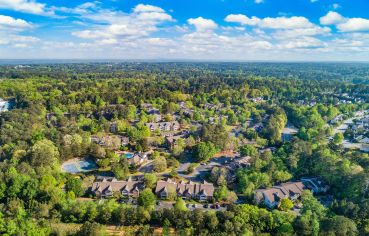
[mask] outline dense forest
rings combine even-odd
[[[0,235],[97,235],[114,234],[112,228],[130,235],[271,235],[369,235],[369,155],[359,150],[342,147],[342,136],[333,133],[334,126],[329,122],[340,115],[349,118],[356,112],[369,109],[369,65],[348,63],[138,63],[115,63],[75,63],[67,64],[9,65],[0,66],[0,98],[11,102],[11,109],[0,114]],[[224,210],[199,209],[189,210],[181,198],[173,197],[174,207],[164,209],[158,208],[153,190],[157,180],[165,174],[174,179],[182,179],[177,167],[187,158],[192,158],[188,173],[209,161],[220,152],[224,157],[228,151],[251,157],[248,166],[235,170],[233,181],[228,181],[225,168],[215,168],[203,178],[215,185],[214,201],[227,203]],[[141,172],[139,168],[130,166],[115,155],[117,151],[152,152],[154,172],[144,175],[145,189],[141,192],[136,204],[123,203],[114,198],[101,200],[92,196],[88,189],[96,175],[109,172],[119,179],[138,176]],[[284,201],[274,210],[254,202],[254,191],[309,176],[322,178],[330,187],[325,196],[317,196],[306,190],[298,200],[299,210],[294,212],[292,202]],[[180,140],[169,148],[164,148],[164,136],[158,131],[149,129],[147,123],[154,123],[155,116],[144,109],[144,104],[151,104],[163,117],[166,122],[177,121],[186,132],[186,141]],[[61,164],[74,158],[88,158],[97,163],[99,169],[92,173],[73,174],[62,171]],[[91,141],[106,134],[127,136],[130,141],[126,146],[104,147]],[[291,125],[298,131],[291,140],[283,141],[283,128]]]

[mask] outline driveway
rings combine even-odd
[[[138,168],[138,171],[144,173],[149,173],[153,172],[153,161],[149,161],[151,162],[146,163]]]

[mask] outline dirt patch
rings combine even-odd
[[[226,150],[219,152],[214,155],[214,158],[217,158],[225,156],[226,157],[236,157],[238,154],[232,150]]]

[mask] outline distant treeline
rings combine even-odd
[[[52,64],[51,63],[17,66],[13,64],[0,66],[0,78],[24,78],[32,76],[37,77],[66,78],[64,77],[104,78],[121,78],[132,77],[141,71],[143,76],[154,73],[164,76],[173,76],[185,79],[194,78],[206,75],[212,75],[216,76],[220,74],[227,77],[239,77],[252,76],[273,77],[281,79],[290,78],[312,80],[337,80],[358,83],[369,83],[369,63],[283,63],[261,62],[229,63],[220,63],[213,62],[209,63],[181,62],[157,62],[153,63],[147,62],[103,62]]]

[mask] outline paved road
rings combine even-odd
[[[354,119],[363,118],[365,115],[366,110],[362,110],[355,113],[354,116],[348,119],[344,120],[342,124],[339,126],[333,129],[333,135],[337,133],[344,133],[348,128],[349,124],[352,124]]]
[[[138,168],[138,171],[144,173],[151,173],[153,170],[153,161],[148,161],[150,162],[146,163]]]
[[[190,161],[185,162],[180,164],[179,168],[177,170],[178,174],[182,177],[193,181],[201,181],[203,180],[203,176],[210,172],[214,167],[224,165],[230,161],[231,161],[231,157],[221,157],[219,158],[212,158],[209,162],[202,165],[197,166],[194,171],[190,174],[186,174],[186,171],[191,163]]]
[[[354,119],[359,119],[364,117],[365,115],[366,110],[362,110],[355,113],[354,116],[348,119],[344,120],[342,124],[339,126],[334,128],[333,131],[333,135],[337,134],[338,133],[344,133],[348,128],[350,124],[352,124]],[[361,149],[362,145],[358,143],[353,143],[348,140],[345,139],[342,144],[344,148],[352,149],[353,148]]]

